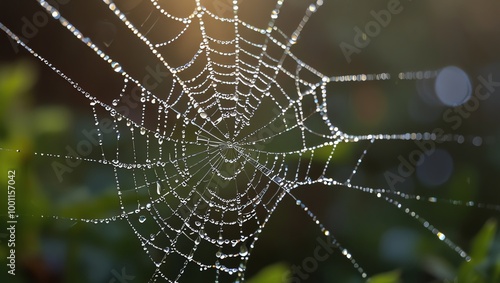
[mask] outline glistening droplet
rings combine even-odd
[[[121,73],[122,72],[122,68],[120,64],[117,62],[113,62],[111,65],[111,66],[115,72]]]
[[[245,244],[242,244],[240,248],[240,253],[239,251],[240,256],[244,257],[248,255],[248,250]]]

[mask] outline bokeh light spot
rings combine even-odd
[[[455,66],[449,66],[440,70],[436,78],[435,83],[435,92],[438,98],[444,105],[453,107],[458,106],[464,103],[471,97],[472,93],[472,87],[471,82],[467,74],[461,69]]]
[[[438,186],[443,184],[448,181],[453,171],[453,160],[451,156],[447,151],[440,149],[436,149],[435,152],[430,153],[426,153],[424,161],[421,165],[417,167],[417,176],[419,181],[428,186]]]

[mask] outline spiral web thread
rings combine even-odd
[[[247,262],[261,233],[282,199],[291,197],[363,277],[368,276],[351,254],[336,241],[332,234],[293,192],[295,188],[307,185],[320,184],[333,187],[341,186],[369,193],[395,206],[413,218],[467,261],[468,254],[415,212],[404,206],[402,201],[409,199],[436,202],[435,198],[426,199],[394,190],[364,187],[350,183],[368,149],[363,152],[347,181],[337,181],[331,177],[332,160],[338,145],[342,143],[373,143],[383,140],[437,140],[436,135],[411,133],[392,135],[385,134],[354,136],[341,131],[328,119],[326,99],[328,84],[347,81],[390,80],[390,74],[364,74],[329,77],[319,72],[296,57],[291,50],[310,18],[323,4],[322,0],[305,2],[303,17],[290,32],[290,24],[279,20],[285,0],[276,1],[266,25],[258,27],[239,18],[241,4],[233,0],[231,17],[218,16],[199,0],[194,0],[192,13],[184,17],[174,16],[167,5],[151,0],[151,16],[181,25],[178,33],[161,41],[150,40],[147,34],[160,25],[154,25],[148,29],[128,18],[112,0],[103,0],[104,4],[149,50],[170,73],[170,90],[157,93],[148,90],[119,63],[115,61],[44,0],[36,0],[52,17],[101,58],[123,79],[123,89],[108,104],[84,90],[81,86],[29,47],[0,22],[0,27],[5,33],[74,87],[76,91],[87,99],[97,126],[104,117],[113,120],[113,134],[98,133],[101,159],[80,158],[113,167],[122,214],[113,218],[84,220],[101,224],[118,220],[127,221],[156,268],[151,281],[180,282],[184,273],[193,271],[210,273],[216,282],[243,282]],[[170,64],[163,49],[175,44],[193,29],[197,31],[199,47],[191,58],[178,67]],[[132,117],[119,112],[124,96],[137,86],[141,91],[140,115]],[[220,39],[214,29],[231,30],[229,38]],[[451,200],[442,200],[458,205],[486,207],[485,205]],[[56,158],[76,158],[46,153],[42,155]],[[447,140],[460,140],[462,136],[446,136]],[[117,144],[111,152],[102,145]],[[400,75],[399,80],[412,77]],[[436,75],[427,71],[426,77]],[[315,161],[321,153],[321,161]]]

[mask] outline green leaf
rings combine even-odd
[[[495,220],[488,220],[485,224],[481,230],[476,236],[473,241],[470,256],[474,260],[482,261],[486,259],[492,243],[496,232],[497,224]]]
[[[27,62],[22,61],[16,64],[8,65],[0,65],[0,94],[1,102],[8,103],[15,96],[26,92],[31,89],[36,81],[36,73],[33,66]]]
[[[279,263],[268,266],[262,270],[252,278],[250,280],[246,280],[247,283],[279,283],[286,282],[286,275],[290,273],[289,269],[287,265],[282,263]]]
[[[401,273],[399,270],[395,270],[395,271],[388,272],[376,275],[367,280],[367,283],[397,283],[401,282],[400,277]]]
[[[496,282],[500,282],[500,261],[497,261],[494,267],[493,276],[491,281],[489,281],[493,283]]]
[[[470,252],[471,260],[462,264],[458,272],[457,283],[479,283],[486,282],[486,268],[489,267],[485,264],[488,259],[488,254],[495,236],[497,225],[496,220],[488,220],[483,227],[475,237],[472,243]]]

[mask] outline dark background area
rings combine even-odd
[[[454,108],[438,103],[425,88],[433,80],[401,80],[397,78],[400,72],[437,71],[448,66],[457,66],[469,76],[473,90],[480,83],[479,76],[500,82],[500,16],[500,3],[496,1],[400,1],[402,12],[392,15],[390,22],[357,53],[348,62],[340,47],[343,42],[353,45],[357,26],[363,30],[374,19],[371,12],[385,10],[391,1],[326,1],[306,26],[292,52],[305,63],[330,76],[389,73],[393,79],[373,82],[332,82],[327,86],[330,120],[343,131],[352,134],[428,132],[440,127],[447,133],[465,135],[465,143],[449,142],[436,145],[446,159],[431,154],[413,175],[395,186],[401,192],[445,199],[436,203],[409,200],[402,203],[423,217],[468,252],[472,238],[489,218],[498,218],[498,210],[464,206],[465,202],[500,204],[497,175],[500,167],[499,127],[500,91],[496,90],[456,128],[442,117],[446,111]],[[119,221],[103,225],[40,217],[40,215],[94,219],[120,214],[112,169],[98,164],[83,164],[59,182],[52,169],[53,158],[36,156],[32,152],[66,154],[66,146],[75,146],[82,137],[81,131],[92,127],[93,119],[88,102],[67,83],[18,45],[14,45],[2,31],[0,38],[0,78],[15,78],[18,82],[12,94],[0,93],[0,147],[22,149],[20,154],[0,150],[2,175],[9,167],[17,170],[19,223],[17,233],[18,276],[11,278],[0,268],[0,281],[19,282],[110,282],[124,268],[134,279],[129,282],[147,282],[154,269],[129,226]],[[318,217],[370,275],[398,269],[402,271],[403,282],[441,282],[454,276],[463,259],[404,211],[376,196],[345,187],[305,186],[293,191]],[[109,100],[120,91],[122,80],[99,58],[52,19],[34,29],[27,27],[44,13],[34,0],[0,2],[0,22],[25,39],[28,45],[97,97]],[[249,261],[246,277],[250,278],[265,267],[277,263],[300,266],[307,257],[311,257],[322,235],[319,229],[291,198],[285,198],[263,233]],[[144,77],[146,67],[157,63],[147,50],[100,1],[59,1],[61,14],[125,67],[134,77]],[[378,141],[372,145],[352,183],[371,188],[388,188],[384,173],[397,172],[401,157],[406,158],[419,147],[412,141]],[[346,258],[337,250],[302,282],[363,282]],[[342,180],[351,172],[367,143],[342,145],[335,157],[338,162],[336,177]],[[241,9],[246,21],[258,24],[270,17],[269,1],[242,0]],[[147,17],[150,7],[147,0],[116,1],[118,5],[140,24]],[[305,14],[303,1],[287,1],[287,10],[280,18],[279,26],[285,28],[288,21],[295,23]],[[207,8],[223,13],[229,1],[203,1]],[[180,15],[190,14],[187,1],[174,10]],[[491,261],[498,260],[498,236],[491,251]],[[444,174],[449,168],[450,174],[439,185],[432,185]],[[181,61],[182,48],[168,55]],[[7,252],[3,238],[0,253],[3,261]],[[473,137],[482,137],[481,146],[474,145]],[[446,200],[461,200],[463,205],[451,205]],[[165,1],[165,7],[174,7],[178,1]],[[188,273],[185,278],[192,278],[206,282]],[[3,200],[0,209],[6,210]]]

